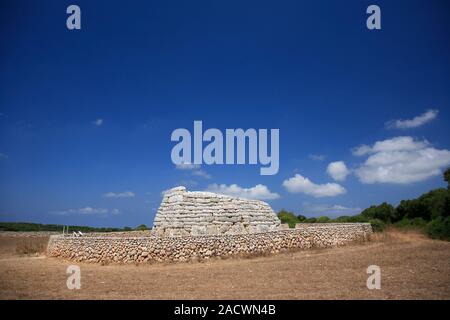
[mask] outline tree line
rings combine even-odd
[[[24,232],[33,231],[41,231],[62,232],[63,228],[63,225],[57,224],[46,224],[23,222],[0,222],[0,231],[20,231]],[[73,231],[90,232],[113,232],[126,231],[141,230],[145,230],[149,229],[144,223],[135,228],[127,227],[120,228],[108,227],[101,227],[101,228],[86,226],[69,226],[69,232]]]

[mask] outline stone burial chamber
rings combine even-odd
[[[267,203],[256,200],[249,200],[206,192],[189,192],[183,187],[176,187],[166,192],[154,220],[152,232],[138,233],[134,232],[86,233],[79,237],[67,235],[52,235],[49,240],[47,251],[48,255],[78,262],[82,261],[100,263],[138,263],[200,261],[216,257],[246,257],[277,253],[289,250],[320,248],[339,246],[354,242],[368,241],[373,233],[370,223],[330,223],[298,224],[295,229],[283,228],[277,216]]]
[[[171,189],[165,192],[162,202],[155,217],[153,225],[153,229],[156,235],[173,237],[180,236],[222,235],[259,233],[278,230],[280,225],[280,221],[273,210],[267,203],[257,200],[250,200],[207,192],[187,191],[185,187],[180,186]]]

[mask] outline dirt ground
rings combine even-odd
[[[30,256],[18,255],[15,249],[17,238],[0,237],[0,299],[450,299],[450,243],[429,239],[419,233],[391,230],[375,236],[371,242],[336,248],[291,252],[272,256],[247,259],[216,260],[200,263],[159,264],[147,265],[112,265],[104,266],[93,264],[79,263],[81,270],[81,290],[68,290],[66,268],[73,263],[43,256]],[[369,265],[378,265],[381,269],[381,290],[369,290],[366,285],[368,275],[365,271]]]

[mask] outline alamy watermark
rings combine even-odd
[[[381,28],[381,10],[379,6],[377,5],[371,5],[367,7],[366,13],[371,15],[367,18],[366,23],[367,29],[372,30],[380,30]]]
[[[257,130],[252,128],[246,130],[240,129],[225,129],[225,137],[219,129],[211,128],[203,132],[203,125],[202,121],[194,121],[193,136],[190,131],[184,128],[179,128],[174,130],[171,135],[171,141],[179,142],[173,148],[171,154],[172,162],[176,165],[191,164],[198,165],[205,164],[209,165],[216,164],[220,165],[224,164],[231,165],[236,164],[241,165],[247,163],[253,165],[259,164],[265,166],[260,168],[260,175],[274,175],[278,173],[279,167],[279,129],[270,129],[270,142],[269,140],[269,129],[261,129]],[[203,149],[205,141],[208,144]]]
[[[68,289],[71,290],[78,289],[76,290],[81,289],[81,270],[79,266],[75,265],[69,265],[67,268],[66,273],[70,275],[67,279],[66,284]]]
[[[371,265],[367,267],[366,273],[370,275],[367,280],[366,284],[368,289],[371,290],[377,289],[377,290],[381,289],[381,269],[379,266],[375,265]]]

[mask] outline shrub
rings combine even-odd
[[[369,219],[378,219],[389,223],[394,218],[395,210],[393,206],[385,202],[378,206],[374,205],[364,210],[360,215],[360,216],[365,217]]]
[[[344,222],[347,222],[351,223],[364,222],[369,222],[370,219],[367,217],[361,214],[357,215],[348,217],[347,221]]]
[[[405,218],[401,219],[401,220],[394,223],[394,226],[400,228],[407,228],[411,226],[411,222],[410,219],[406,218]]]
[[[415,219],[411,219],[411,224],[413,227],[424,228],[426,227],[427,223],[428,222],[421,218],[413,218]]]
[[[282,223],[286,223],[288,224],[290,228],[294,228],[297,223],[299,222],[297,218],[294,213],[286,211],[287,210],[282,209],[277,214]]]
[[[404,218],[414,219],[415,218],[421,218],[428,221],[438,218],[440,216],[448,216],[449,212],[448,208],[449,204],[449,193],[447,189],[439,188],[426,193],[415,199],[409,200],[402,200],[396,209],[394,221],[398,221]]]
[[[374,232],[379,232],[383,231],[386,227],[386,225],[382,220],[378,219],[372,219],[368,221],[371,225]]]
[[[444,182],[445,180],[448,184],[447,188],[450,189],[450,167],[444,172],[443,177],[444,175]]]
[[[341,216],[334,219],[334,222],[341,223],[346,223],[351,222],[351,218],[353,217],[347,216]]]
[[[412,218],[414,219],[403,218],[402,220],[398,221],[395,223],[394,224],[396,227],[406,229],[408,228],[413,229],[418,229],[416,228],[422,229],[426,227],[427,223],[423,218]]]
[[[326,216],[322,216],[318,218],[316,222],[319,223],[325,223],[330,222],[331,219],[328,217]]]
[[[148,230],[148,227],[144,224],[143,224],[139,225],[139,226],[134,229],[138,231],[143,231]]]
[[[438,217],[427,224],[426,228],[426,232],[431,238],[450,241],[450,217],[445,218],[441,217]]]

